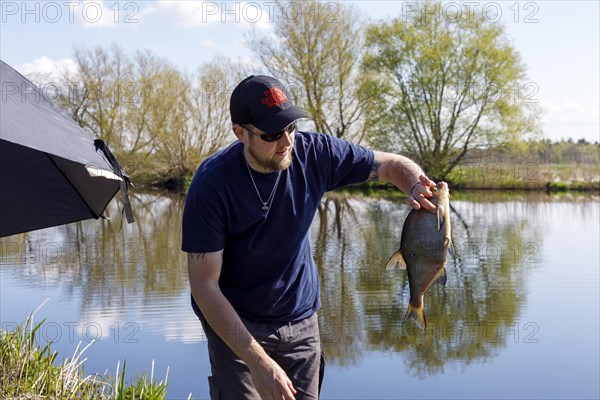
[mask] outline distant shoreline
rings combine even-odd
[[[454,169],[446,179],[451,189],[458,190],[499,191],[536,191],[553,193],[562,192],[600,192],[600,166],[585,164],[512,164],[486,163],[460,166]],[[132,181],[137,188],[153,190],[165,190],[172,193],[185,193],[193,177],[162,177],[145,174],[132,175]],[[340,189],[341,192],[359,192],[365,194],[398,191],[392,185],[380,182],[365,182]]]

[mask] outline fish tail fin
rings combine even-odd
[[[409,303],[407,311],[405,316],[404,321],[412,320],[421,331],[425,331],[427,324],[424,309],[424,305],[422,301],[419,306],[414,306]]]
[[[395,268],[397,264],[398,266],[399,264],[401,270],[406,268],[406,264],[404,259],[400,251],[400,249],[393,254],[389,260],[386,265],[386,270],[391,270]]]

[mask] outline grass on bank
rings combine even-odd
[[[51,343],[39,345],[36,335],[46,320],[34,324],[33,319],[35,311],[28,316],[25,322],[11,331],[0,331],[0,399],[41,399],[78,400],[82,399],[131,400],[157,400],[166,398],[168,370],[164,380],[154,381],[154,360],[149,380],[144,372],[140,377],[136,376],[131,383],[125,383],[125,361],[121,370],[118,363],[115,375],[101,374],[85,375],[84,364],[86,360],[83,355],[93,342],[82,348],[78,345],[72,357],[67,357],[62,363],[55,365],[58,353],[51,350]]]
[[[585,164],[540,164],[531,162],[522,164],[482,163],[457,166],[446,179],[457,189],[525,190],[543,190],[552,192],[569,191],[600,191],[600,170],[597,166]]]
[[[445,179],[453,189],[468,190],[536,190],[550,192],[578,191],[595,192],[600,191],[600,169],[599,165],[583,164],[553,164],[525,163],[510,164],[510,163],[481,162],[457,166]],[[147,173],[141,173],[132,175],[132,180],[137,187],[164,189],[177,193],[186,192],[193,176],[172,177]],[[379,182],[371,182],[357,185],[344,191],[359,192],[366,195],[373,194],[381,195],[386,191],[395,190],[392,186],[383,184]]]
[[[445,180],[449,183],[450,189],[463,191],[474,190],[505,191],[515,192],[522,191],[535,191],[555,193],[562,192],[600,192],[600,171],[599,166],[570,164],[566,165],[536,164],[515,164],[484,163],[460,166],[453,170]],[[342,192],[359,193],[366,196],[374,196],[388,198],[406,197],[392,185],[380,182],[367,182],[350,186],[341,189]]]

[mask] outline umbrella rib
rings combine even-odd
[[[49,153],[45,153],[46,155],[55,166],[60,172],[65,179],[74,190],[83,202],[87,207],[90,212],[95,219],[98,219],[100,216],[95,213],[86,200],[77,189],[73,184],[70,179],[66,176],[62,169]]]

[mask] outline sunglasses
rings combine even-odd
[[[249,132],[254,135],[258,136],[264,141],[269,142],[273,142],[277,141],[282,138],[284,134],[291,134],[296,131],[296,124],[297,123],[293,122],[281,131],[276,133],[261,133],[263,134],[256,133],[245,127],[244,128]]]

